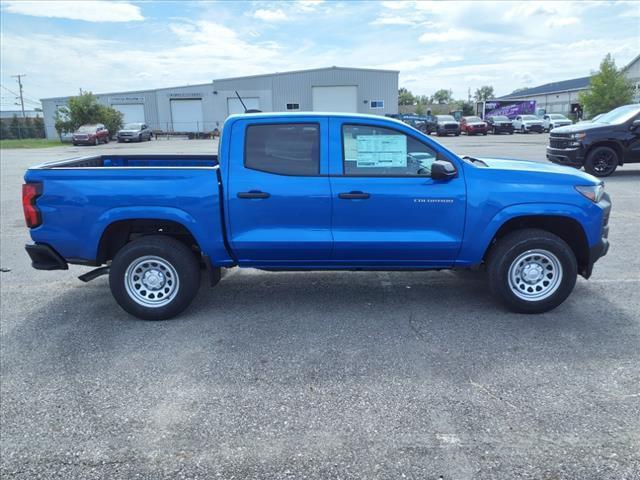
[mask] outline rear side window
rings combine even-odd
[[[283,175],[312,176],[319,174],[319,163],[320,152],[318,124],[277,124],[273,125],[251,125],[247,127],[245,141],[245,168]]]

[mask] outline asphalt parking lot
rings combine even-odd
[[[562,306],[547,314],[530,316],[508,313],[491,299],[483,275],[469,272],[276,273],[231,269],[215,289],[203,287],[193,305],[175,321],[142,322],[123,313],[111,297],[106,276],[84,285],[76,277],[87,269],[73,266],[69,271],[45,272],[32,270],[22,245],[29,240],[19,201],[23,171],[32,163],[100,152],[214,153],[214,141],[155,141],[142,144],[1,151],[1,268],[1,353],[1,478],[271,478],[514,479],[640,479],[640,256],[637,252],[640,229],[640,165],[625,166],[605,181],[613,202],[610,224],[611,251],[597,263],[591,280],[579,279],[574,292]],[[462,155],[512,157],[543,161],[547,135],[527,135],[445,138],[441,141]]]

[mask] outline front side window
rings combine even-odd
[[[320,151],[319,140],[319,124],[273,124],[271,125],[251,125],[247,127],[245,141],[245,156],[244,163],[246,168],[272,173],[284,175],[310,176],[319,174]]]
[[[344,125],[342,129],[343,143],[343,155],[344,175],[351,176],[430,176],[432,163],[438,158],[434,150],[414,138],[396,130],[374,126],[352,125]]]

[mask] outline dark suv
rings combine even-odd
[[[452,134],[456,136],[460,136],[460,125],[452,115],[435,115],[435,121],[434,130],[438,136],[440,136]]]
[[[627,163],[640,162],[640,104],[633,104],[617,108],[601,116],[597,120],[554,129],[550,135],[550,143],[547,149],[547,159],[555,163],[573,166],[578,168],[583,167],[588,173],[600,177],[605,177],[613,173],[618,166]]]

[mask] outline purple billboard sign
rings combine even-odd
[[[536,101],[487,101],[485,104],[485,109],[484,113],[485,117],[493,115],[504,115],[511,119],[512,119],[519,115],[528,114],[536,115]]]

